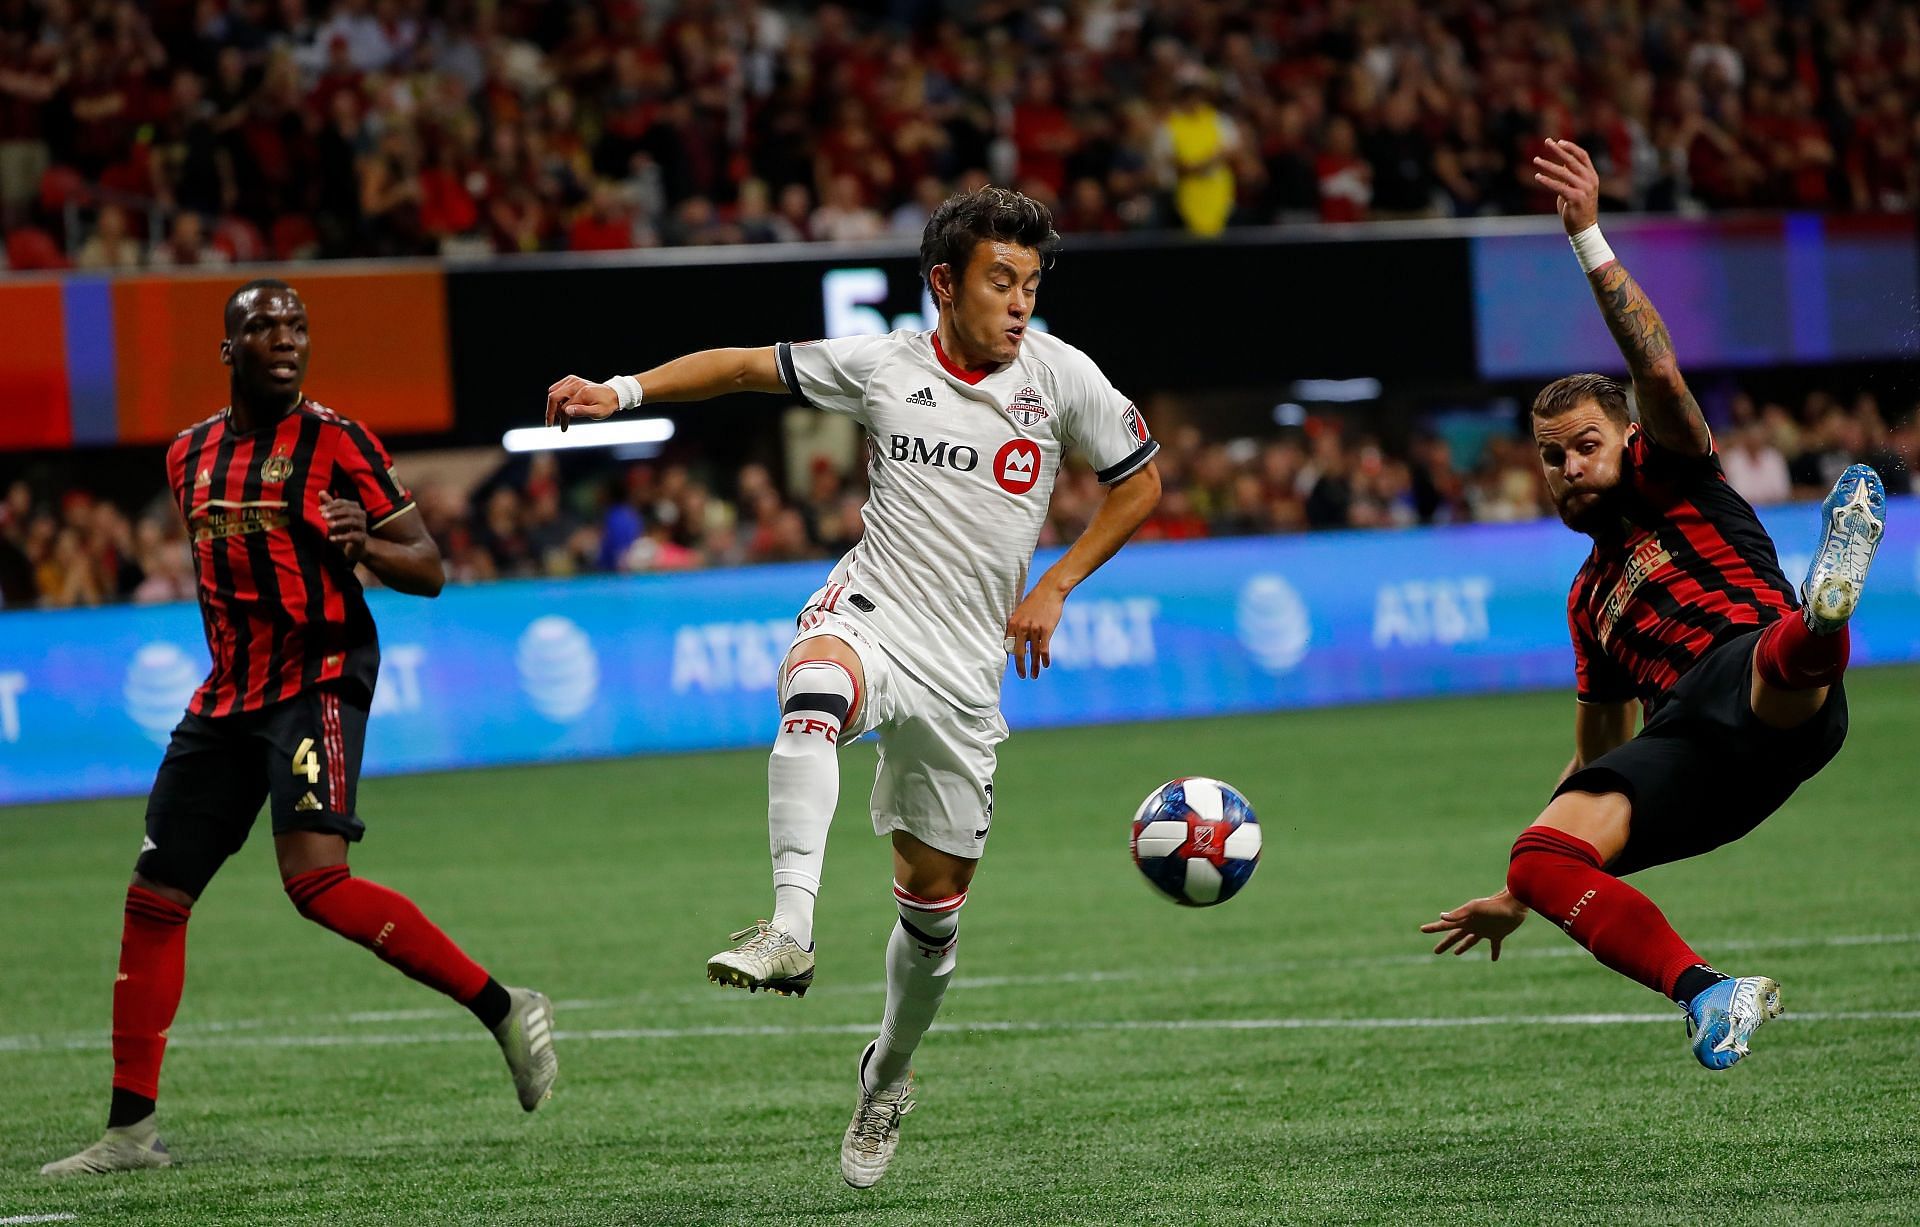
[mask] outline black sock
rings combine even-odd
[[[1698,964],[1680,973],[1675,982],[1671,997],[1685,1009],[1700,992],[1730,978],[1705,964]]]
[[[112,1089],[108,1128],[119,1128],[134,1124],[153,1114],[155,1110],[155,1100],[118,1087]]]
[[[465,1004],[478,1020],[490,1030],[496,1029],[506,1018],[511,1008],[511,999],[507,990],[490,976],[485,985],[476,996]]]

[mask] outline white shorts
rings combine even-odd
[[[985,716],[965,712],[927,687],[896,660],[896,655],[855,609],[823,609],[824,588],[814,594],[798,618],[794,645],[824,635],[848,642],[860,659],[865,682],[843,740],[878,730],[879,758],[870,809],[876,835],[900,830],[941,851],[969,859],[981,858],[993,815],[993,783],[997,745],[1010,734],[998,709]]]

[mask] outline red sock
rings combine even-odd
[[[338,865],[300,873],[285,881],[285,889],[302,915],[362,945],[407,975],[465,1004],[477,996],[490,980],[487,972],[471,959],[405,896],[367,880],[354,878],[346,865]]]
[[[1850,657],[1850,629],[1844,625],[1832,633],[1818,634],[1809,629],[1801,616],[1789,612],[1762,631],[1755,655],[1756,668],[1761,679],[1771,686],[1788,690],[1809,690],[1831,685],[1843,676]]]
[[[1682,972],[1705,963],[1673,930],[1659,909],[1638,890],[1603,871],[1597,850],[1581,839],[1549,827],[1533,826],[1524,831],[1513,847],[1507,883],[1514,897],[1560,926],[1603,965],[1670,997]]]
[[[112,1051],[115,1068],[112,1085],[151,1100],[157,1098],[159,1075],[169,1029],[175,1017],[183,988],[189,909],[137,885],[130,887],[126,898],[119,969],[113,992]]]

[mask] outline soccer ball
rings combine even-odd
[[[1245,886],[1257,865],[1261,848],[1261,830],[1252,807],[1239,792],[1219,780],[1203,777],[1182,777],[1160,786],[1143,801],[1133,819],[1131,849],[1136,866],[1155,889],[1180,905],[1202,907],[1223,903]]]

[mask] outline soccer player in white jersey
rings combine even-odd
[[[842,1173],[851,1185],[868,1188],[882,1177],[897,1148],[900,1120],[912,1107],[910,1057],[937,1013],[955,966],[958,916],[992,824],[996,746],[1009,735],[997,702],[1008,654],[1021,678],[1036,678],[1050,662],[1050,641],[1069,593],[1122,546],[1155,507],[1160,487],[1153,440],[1139,412],[1081,351],[1029,325],[1042,273],[1058,240],[1046,207],[1017,192],[991,187],[949,198],[928,221],[921,246],[921,269],[939,310],[936,329],[691,354],[641,374],[594,383],[571,375],[548,389],[547,424],[599,418],[647,403],[696,401],[739,390],[789,394],[860,422],[869,437],[870,499],[863,514],[865,534],[805,604],[781,674],[779,716],[768,772],[774,916],[733,935],[740,944],[710,959],[708,977],[724,985],[803,995],[814,977],[813,911],[839,785],[836,749],[841,740],[879,730],[879,766],[870,803],[875,832],[892,837],[897,920],[886,951],[887,999],[878,1037],[860,1056],[858,1105],[842,1146]],[[1028,570],[1059,463],[1069,448],[1091,463],[1108,492],[1084,533],[1029,589]]]

